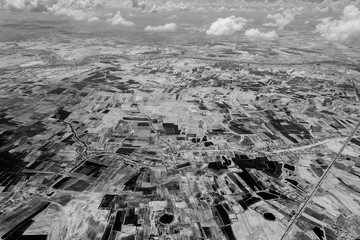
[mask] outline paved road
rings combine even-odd
[[[311,148],[322,145],[328,142],[333,140],[337,140],[342,141],[348,139],[345,137],[341,138],[336,138],[326,139],[322,141],[307,145],[296,147],[284,149],[280,149],[268,152],[266,152],[264,153],[274,154],[292,151],[297,151]]]
[[[297,213],[293,218],[290,223],[283,235],[281,239],[281,240],[285,240],[287,236],[291,230],[293,226],[306,208],[308,204],[311,200],[328,175],[329,172],[336,161],[337,161],[348,144],[353,136],[355,135],[358,130],[360,126],[360,121],[355,127],[351,134],[350,135],[347,139],[347,140],[343,145],[340,150],[331,162],[325,171],[320,180],[314,188]]]

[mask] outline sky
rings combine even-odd
[[[360,46],[360,0],[312,0],[306,1],[298,0],[204,0],[98,0],[0,0],[0,14],[8,16],[23,15],[26,22],[26,12],[47,19],[57,19],[70,20],[83,25],[94,26],[104,24],[118,28],[144,32],[149,34],[159,32],[166,33],[183,32],[189,29],[210,37],[219,37],[240,36],[251,39],[260,39],[270,41],[275,41],[281,38],[284,32],[296,28],[305,28],[310,32],[317,35],[326,41],[333,42],[347,46]],[[0,16],[0,25],[9,19]]]

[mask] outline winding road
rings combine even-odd
[[[56,118],[60,121],[64,123],[69,126],[76,140],[84,146],[84,148],[83,155],[87,156],[88,147],[87,143],[79,138],[71,123],[67,122],[60,117],[60,111],[64,108],[61,106],[59,106],[55,114]]]

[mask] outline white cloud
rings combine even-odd
[[[131,26],[136,25],[132,22],[127,20],[122,17],[120,11],[118,11],[116,15],[115,15],[111,18],[110,18],[106,21],[112,24],[110,25],[118,25]]]
[[[151,9],[148,10],[149,13],[157,13],[158,11],[158,9],[154,4]]]
[[[89,10],[100,7],[104,5],[104,1],[102,0],[47,0],[48,9],[49,11],[53,11],[63,9],[79,10],[86,11],[84,10]],[[12,1],[10,0],[5,0],[8,1]]]
[[[278,38],[279,37],[275,31],[262,32],[257,29],[252,28],[245,31],[245,36],[252,39],[260,39],[273,40]]]
[[[132,0],[132,8],[139,8],[139,9],[143,10],[147,7],[146,6],[145,2],[140,2],[137,0]]]
[[[343,0],[339,1],[331,0],[325,0],[320,4],[323,6],[331,8],[333,12],[337,12],[335,13],[341,12],[341,10],[345,7],[349,5],[351,5],[355,6],[360,7],[360,0]]]
[[[99,21],[101,20],[97,17],[92,17],[87,20],[90,22],[94,22]]]
[[[203,7],[199,7],[195,9],[194,12],[204,12],[207,10]]]
[[[243,12],[250,13],[258,11],[257,10],[249,8],[248,8],[241,6],[238,8],[238,11]],[[268,11],[267,7],[266,9],[265,7],[264,11]],[[259,11],[261,11],[260,9]]]
[[[4,0],[2,4],[3,4],[3,8],[7,10],[16,10],[35,11],[44,11],[47,9],[48,5],[47,1],[45,0]],[[0,2],[1,4],[1,0]]]
[[[345,7],[343,12],[343,16],[339,20],[335,20],[331,21],[331,19],[327,18],[323,19],[321,23],[316,26],[316,32],[320,33],[322,37],[323,37],[331,41],[341,42],[343,43],[360,45],[360,9],[352,5],[348,5],[350,6]]]
[[[104,0],[0,0],[0,8],[7,10],[14,11],[46,11],[52,14],[57,15],[61,15],[73,18],[77,20],[86,20],[90,18],[93,14],[89,13],[95,8],[100,7],[104,5]]]
[[[162,32],[175,31],[177,29],[177,25],[174,23],[166,23],[168,24],[157,26],[148,26],[143,30],[147,31]]]
[[[61,15],[66,16],[72,18],[76,20],[85,20],[90,18],[90,16],[88,14],[81,10],[68,8],[59,8],[54,6],[48,10],[55,15]]]
[[[227,11],[227,8],[223,6],[219,7],[221,8],[215,7],[214,8],[215,13],[216,12],[220,12]]]
[[[206,34],[211,35],[221,36],[222,35],[227,35],[227,36],[235,34],[237,32],[242,30],[245,25],[247,21],[245,18],[240,17],[236,18],[235,16],[229,16],[231,17],[217,19],[217,21],[213,22],[210,27],[206,32]]]
[[[132,8],[138,8],[139,6],[139,2],[136,0],[132,0]]]
[[[323,8],[319,7],[315,7],[314,10],[314,12],[323,13],[328,12],[329,11],[329,7],[325,7]]]
[[[188,3],[183,2],[177,3],[170,1],[164,1],[160,3],[156,2],[152,5],[152,7],[146,12],[154,13],[161,12],[180,11],[188,11],[191,9],[191,5]]]
[[[172,15],[168,18],[170,19],[174,19],[178,18],[178,16],[174,14],[175,15]]]
[[[139,3],[139,7],[141,10],[145,10],[146,6],[145,2],[141,2]]]
[[[300,14],[304,9],[305,8],[291,8],[293,9],[288,9],[284,11],[281,13],[272,14],[268,14],[267,17],[268,18],[275,21],[276,22],[265,23],[264,26],[276,27],[279,29],[284,29],[284,27],[293,21],[295,16]]]
[[[55,15],[61,15],[73,18],[76,20],[84,20],[89,19],[93,14],[90,13],[93,9],[104,6],[105,3],[104,0],[0,0],[0,7],[6,10],[29,11],[46,11],[51,13]]]

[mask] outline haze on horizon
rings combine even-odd
[[[0,0],[0,38],[5,36],[6,24],[15,22],[24,23],[38,19],[43,23],[55,21],[70,21],[73,26],[77,25],[84,28],[88,31],[108,28],[113,31],[117,29],[151,34],[155,32],[167,33],[186,32],[212,37],[245,38],[253,40],[259,39],[269,41],[275,41],[279,39],[287,32],[301,30],[307,34],[314,34],[330,42],[356,48],[360,43],[360,1],[347,0],[343,1],[326,0],[322,1],[315,0],[309,1],[286,1],[280,0],[276,1],[268,0],[263,1],[229,0],[217,1],[199,0],[195,1],[175,0],[164,1],[156,0],[129,0],[125,1],[83,0],[79,1],[71,0]]]

